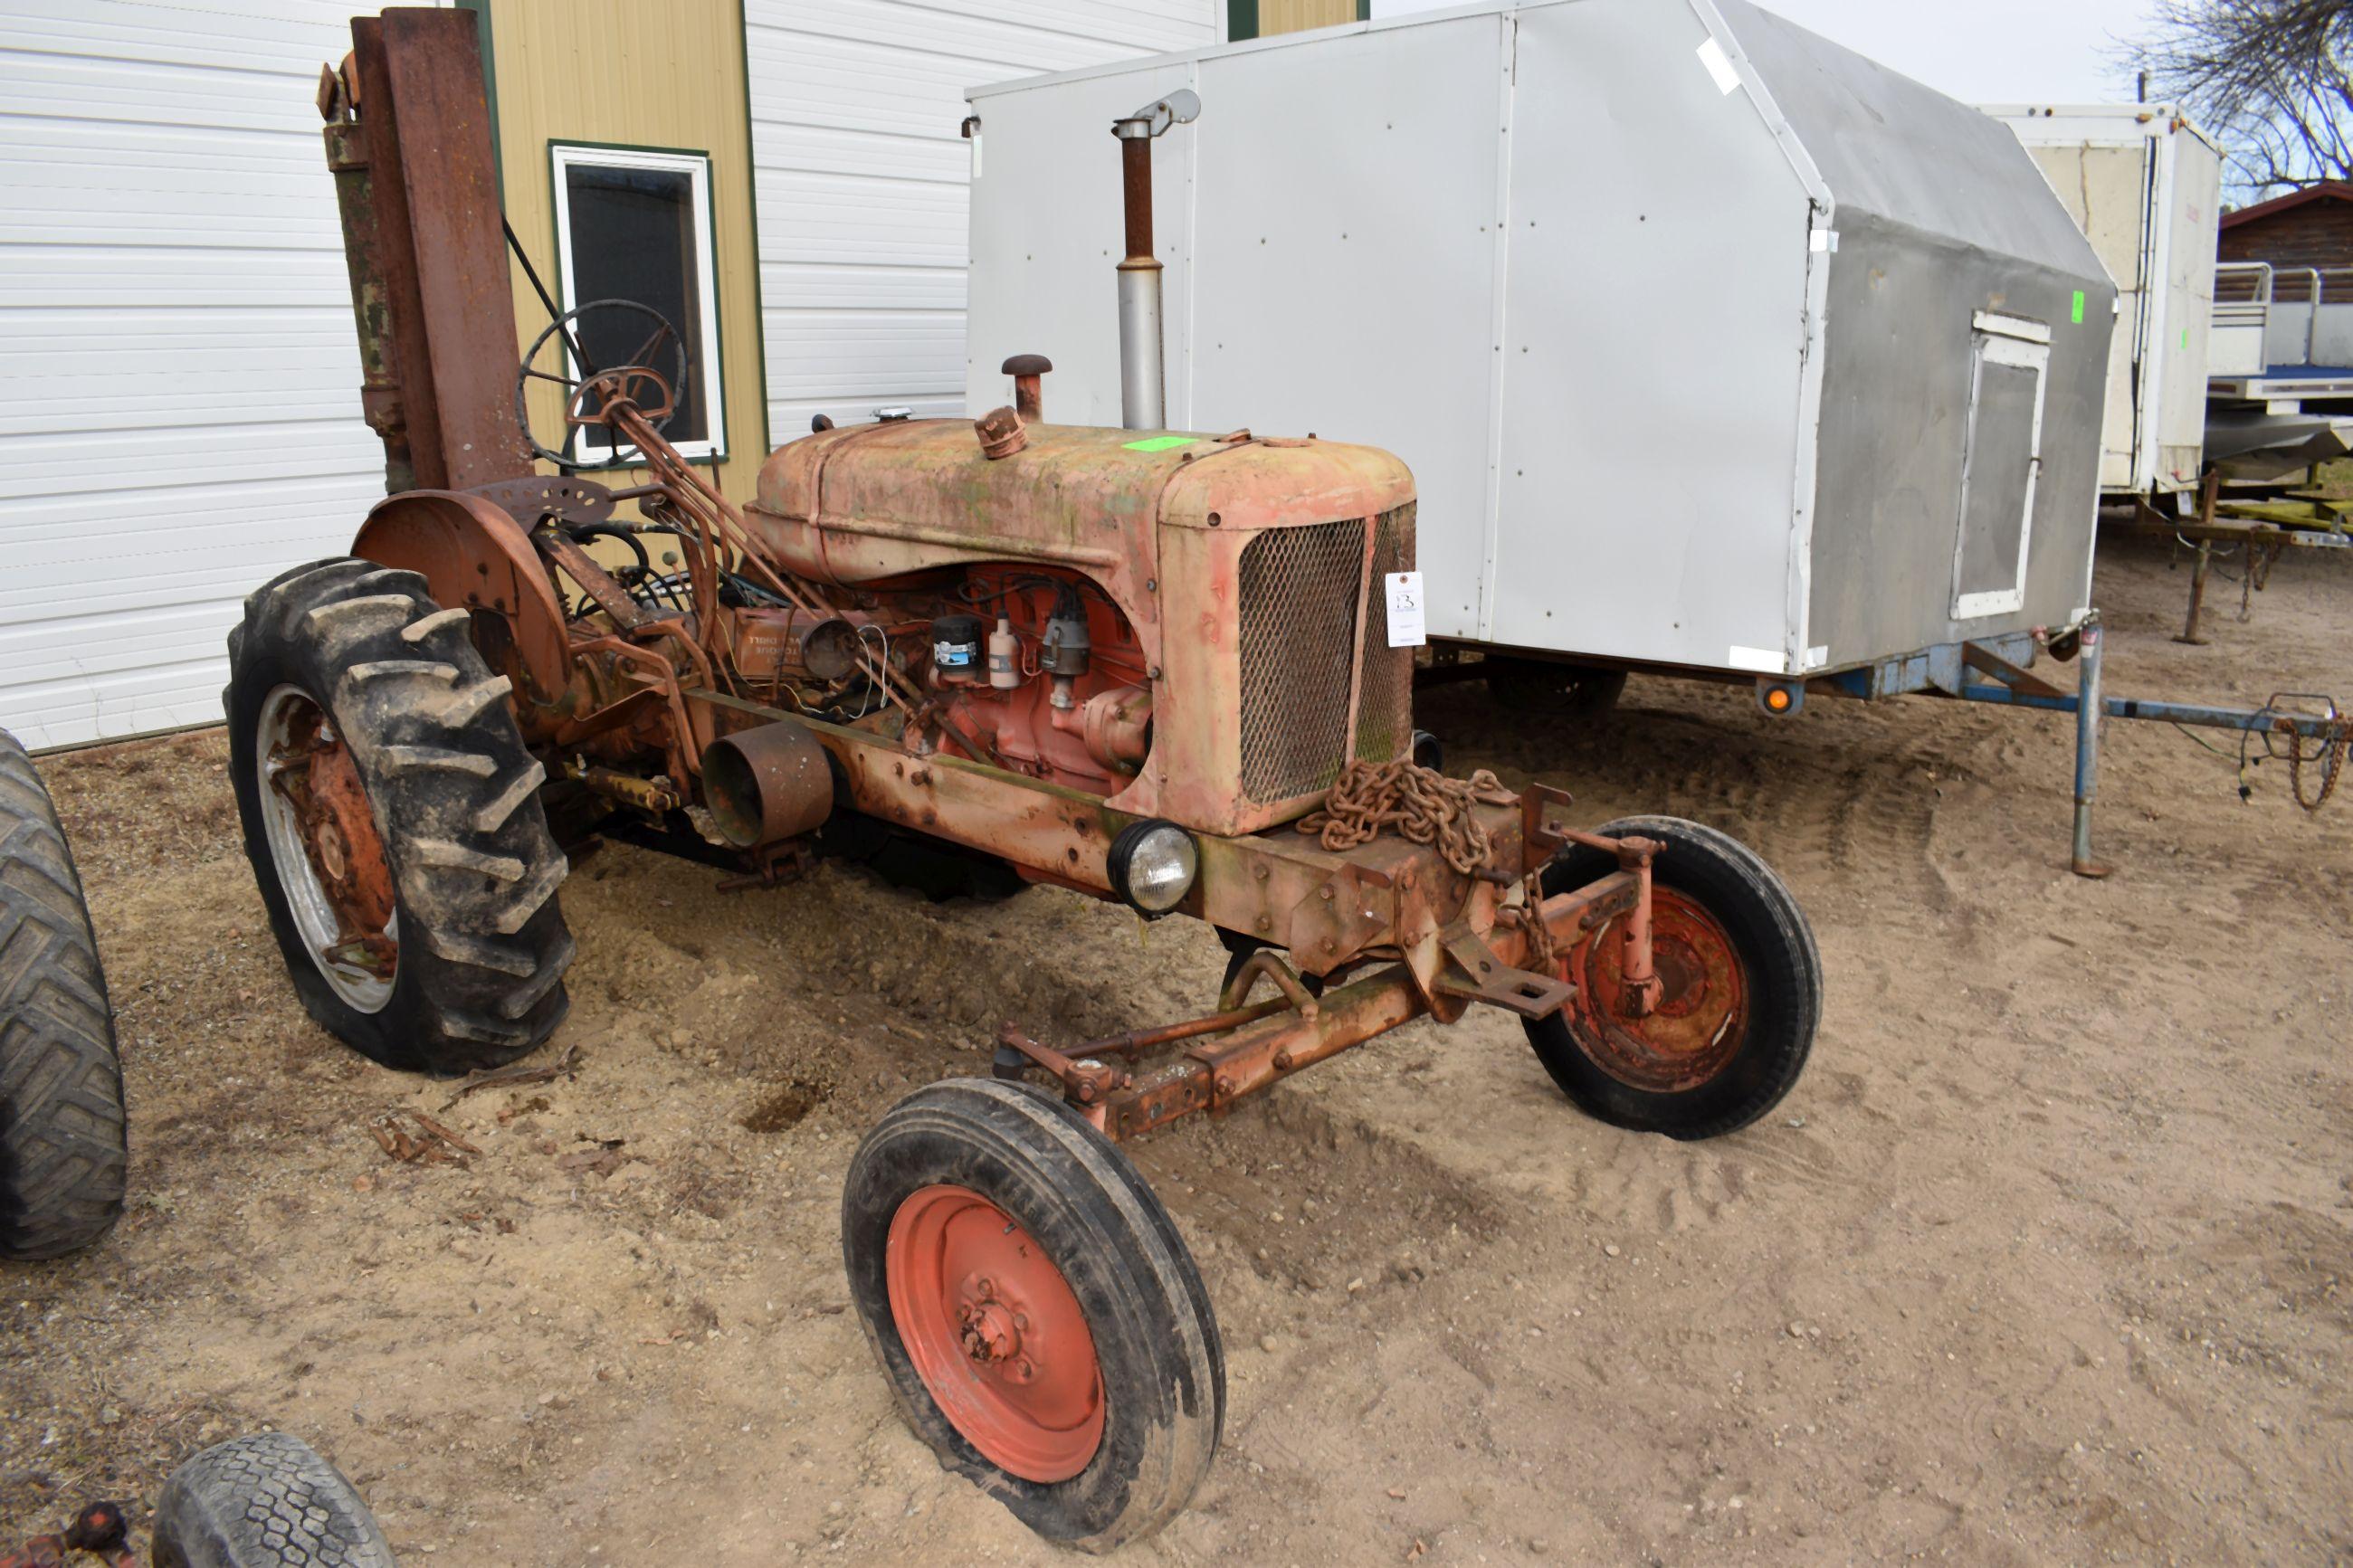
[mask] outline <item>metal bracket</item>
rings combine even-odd
[[[1180,89],[1138,109],[1114,123],[1114,134],[1125,139],[1157,138],[1175,125],[1191,123],[1198,115],[1202,107],[1198,95],[1190,89]],[[1134,125],[1138,130],[1122,129]]]
[[[1963,660],[1966,667],[1978,670],[2015,690],[2034,695],[2053,697],[2065,695],[2060,688],[2030,672],[2027,668],[2004,658],[1982,644],[1968,641],[1963,645]]]
[[[1526,1018],[1540,1019],[1556,1014],[1574,996],[1576,988],[1563,980],[1505,965],[1482,937],[1460,922],[1442,934],[1444,949],[1453,967],[1440,973],[1434,985],[1445,994],[1501,1007]]]
[[[1532,867],[1547,859],[1567,841],[1561,830],[1551,825],[1558,820],[1553,814],[1555,808],[1565,814],[1573,805],[1573,797],[1567,792],[1543,784],[1530,783],[1520,791],[1524,864]]]

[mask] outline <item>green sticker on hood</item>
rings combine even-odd
[[[1200,438],[1183,435],[1164,435],[1123,444],[1124,449],[1146,452],[1160,452],[1181,447],[1197,444]]]
[[[2071,323],[2075,324],[2082,324],[2084,319],[2085,300],[2085,291],[2079,289],[2073,292],[2071,312]]]

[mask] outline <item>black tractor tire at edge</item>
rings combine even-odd
[[[343,557],[297,567],[254,592],[229,639],[230,679],[225,694],[232,776],[251,866],[298,994],[314,1020],[362,1053],[389,1067],[448,1076],[501,1065],[532,1051],[557,1027],[569,1007],[563,978],[575,949],[554,894],[569,866],[552,837],[538,794],[545,771],[526,748],[508,701],[509,679],[491,674],[470,637],[469,612],[438,606],[419,574]],[[364,1012],[336,993],[304,943],[276,867],[263,819],[256,728],[269,695],[282,683],[297,687],[325,709],[360,773],[396,885],[398,958],[391,996],[379,1012]]]
[[[383,1532],[356,1489],[338,1470],[299,1437],[284,1432],[262,1432],[238,1437],[203,1450],[173,1470],[159,1499],[153,1532],[153,1568],[396,1568]]]
[[[0,1258],[26,1260],[52,1258],[88,1246],[107,1232],[121,1211],[126,1184],[127,1145],[123,1089],[113,1016],[79,875],[50,799],[24,749],[13,736],[0,731]]]
[[[1793,1087],[1804,1068],[1820,1015],[1823,985],[1820,956],[1810,924],[1779,878],[1749,847],[1724,833],[1682,818],[1637,816],[1609,822],[1595,831],[1606,837],[1645,837],[1667,846],[1652,866],[1653,884],[1683,891],[1708,910],[1732,939],[1753,996],[1746,1039],[1733,1061],[1707,1083],[1677,1093],[1649,1092],[1619,1081],[1579,1047],[1568,1020],[1560,1015],[1524,1021],[1529,1043],[1555,1083],[1584,1111],[1609,1124],[1693,1142],[1721,1136],[1748,1126],[1770,1111]],[[1614,855],[1573,844],[1557,854],[1543,873],[1546,896],[1585,886],[1618,868]]]

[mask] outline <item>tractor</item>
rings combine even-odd
[[[538,1048],[563,1023],[573,944],[559,901],[568,862],[550,822],[725,856],[742,878],[786,881],[818,854],[871,859],[914,845],[992,875],[1211,923],[1233,955],[1214,1012],[1100,1040],[1044,1041],[1008,1025],[987,1078],[943,1079],[889,1109],[850,1159],[840,1210],[850,1299],[913,1430],[1044,1537],[1100,1552],[1155,1530],[1182,1510],[1213,1461],[1225,1409],[1224,1355],[1208,1295],[1177,1228],[1118,1144],[1240,1100],[1406,1023],[1492,1005],[1520,1016],[1538,1062],[1577,1106],[1617,1126],[1695,1139],[1735,1131],[1775,1106],[1803,1068],[1820,1009],[1820,964],[1801,911],[1757,856],[1702,826],[1645,816],[1579,831],[1556,789],[1450,777],[1415,759],[1410,640],[1391,636],[1387,584],[1413,568],[1417,496],[1407,468],[1384,451],[1315,438],[1160,429],[1147,143],[1198,106],[1163,100],[1116,124],[1130,201],[1120,318],[1135,361],[1127,428],[1059,426],[1045,418],[1042,355],[1008,361],[1014,401],[975,420],[896,418],[816,431],[773,452],[744,505],[723,497],[662,436],[690,368],[673,324],[627,300],[558,310],[500,213],[477,44],[464,12],[396,9],[353,21],[353,50],[320,90],[362,345],[364,412],[387,448],[388,489],[343,556],[295,568],[255,590],[231,638],[227,711],[246,844],[293,984],[315,1020],[380,1063],[439,1075],[491,1068]],[[510,249],[553,318],[518,367]],[[612,489],[581,473],[579,431],[647,477]]]

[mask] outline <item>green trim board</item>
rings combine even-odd
[[[1243,41],[1259,37],[1259,0],[1228,0],[1228,41]]]
[[[765,320],[757,191],[757,161],[753,141],[748,26],[745,0],[738,0],[735,34],[741,61],[744,89],[744,153],[747,177],[749,239],[751,247],[754,329],[753,343],[761,437],[760,448],[764,454],[776,449],[770,417],[769,379],[765,353]],[[1367,7],[1371,0],[1359,0]]]
[[[550,136],[544,143],[550,182],[549,205],[552,272],[560,301],[568,300],[571,281],[563,268],[564,239],[561,230],[564,205],[560,197],[558,149],[644,153],[700,160],[704,163],[705,225],[712,273],[709,289],[712,333],[719,355],[720,420],[716,421],[712,452],[685,458],[689,465],[714,467],[728,460],[733,453],[727,425],[729,413],[724,378],[727,362],[724,350],[725,318],[719,283],[717,220],[717,164],[709,150]],[[616,458],[603,462],[576,465],[580,472],[643,467]],[[765,384],[760,388],[763,414],[763,456],[768,450],[765,439]],[[754,229],[754,265],[756,275],[757,247]]]
[[[490,0],[455,0],[456,8],[475,16],[478,45],[482,68],[492,150],[495,187],[503,209],[505,184],[500,128],[500,110],[496,71],[493,26]]]

